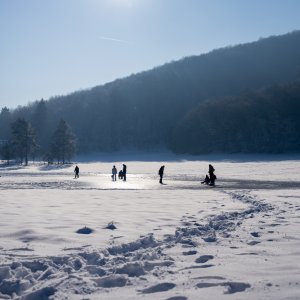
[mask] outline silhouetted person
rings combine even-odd
[[[158,173],[160,177],[159,183],[162,184],[163,184],[162,180],[163,178],[164,170],[165,166],[161,166]]]
[[[74,171],[75,175],[75,179],[78,178],[79,178],[79,168],[76,164]]]
[[[209,176],[207,175],[206,174],[204,181],[200,182],[203,184],[207,184],[207,186],[210,182]]]
[[[209,172],[209,177],[210,183],[208,184],[213,186],[215,185],[215,181],[217,177],[216,176],[214,173],[215,169],[214,168],[210,163],[209,165],[209,169],[208,174]]]
[[[215,181],[217,178],[215,174],[212,174],[211,176],[209,185],[214,186],[215,185]]]
[[[112,180],[115,181],[116,181],[117,170],[115,166],[115,164],[112,169]]]
[[[123,173],[121,169],[118,174],[118,178],[121,179],[123,179]]]
[[[123,166],[123,171],[122,169],[123,176],[123,180],[126,181],[126,179],[127,167],[124,163]]]

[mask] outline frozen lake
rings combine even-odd
[[[149,156],[142,156],[139,162],[129,156],[116,158],[109,156],[100,161],[96,158],[92,163],[79,158],[80,178],[74,179],[74,165],[59,167],[33,163],[29,167],[13,166],[0,168],[0,263],[0,298],[12,299],[22,296],[26,299],[52,298],[57,299],[98,299],[105,295],[105,299],[194,299],[214,297],[222,299],[232,295],[233,299],[298,299],[300,295],[299,289],[300,203],[300,160],[296,157],[269,156],[251,157],[214,157],[185,160],[175,157],[162,157],[161,161]],[[127,163],[128,170],[127,181],[112,182],[110,175],[114,163],[119,171],[123,163]],[[210,163],[214,165],[218,179],[216,187],[201,185]],[[157,172],[161,165],[165,165],[164,185],[159,185]],[[91,234],[77,234],[77,230],[86,227],[93,230]],[[111,230],[105,228],[112,220],[117,229]]]

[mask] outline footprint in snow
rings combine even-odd
[[[169,283],[167,282],[165,283],[161,283],[150,287],[139,291],[142,292],[140,293],[147,294],[161,292],[167,291],[174,288],[177,285],[173,283]]]
[[[224,286],[227,288],[225,292],[224,290],[224,294],[233,294],[238,292],[242,292],[251,287],[251,285],[247,283],[239,282],[232,282],[214,283],[206,282],[202,282],[195,285],[199,288],[207,288],[211,287]]]
[[[200,276],[198,277],[192,278],[195,279],[210,280],[225,280],[227,279],[221,276]]]
[[[256,232],[251,232],[251,235],[254,237],[260,237],[261,236],[260,233]]]
[[[255,245],[260,243],[260,241],[253,241],[246,243],[251,246]]]
[[[279,226],[281,225],[277,223],[273,223],[268,226],[273,227]]]
[[[206,263],[208,261],[213,259],[215,257],[211,255],[203,255],[199,257],[194,261],[197,263]]]
[[[193,255],[197,254],[197,251],[195,250],[191,250],[189,251],[183,252],[183,255],[188,256],[189,255]]]
[[[216,265],[212,264],[206,264],[202,265],[199,265],[187,267],[184,268],[179,270],[180,271],[189,270],[196,269],[200,269],[213,267]]]
[[[93,280],[97,285],[98,287],[109,288],[124,287],[126,284],[128,280],[125,276],[119,275],[109,275],[109,276],[98,278],[93,279]]]

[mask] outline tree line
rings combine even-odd
[[[273,153],[296,152],[300,152],[300,81],[294,82],[282,85],[276,85],[263,89],[255,91],[248,91],[238,96],[213,99],[208,100],[199,104],[196,108],[192,110],[178,123],[173,132],[171,146],[173,151],[180,153],[190,153],[195,154],[216,152],[235,153],[239,152],[248,153]]]
[[[70,126],[63,120],[61,120],[52,135],[50,140],[46,140],[41,134],[40,128],[34,128],[31,123],[31,122],[19,117],[18,119],[10,123],[10,130],[5,140],[1,140],[0,151],[1,158],[8,163],[13,159],[25,164],[27,167],[29,158],[38,158],[51,163],[55,160],[59,163],[63,163],[63,164],[71,159],[75,152],[75,145],[76,139]],[[1,116],[3,113],[8,120],[10,117],[10,112],[6,107],[1,110]],[[39,105],[44,105],[43,99]]]

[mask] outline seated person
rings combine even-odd
[[[209,184],[210,180],[208,175],[206,175],[204,181],[201,182],[201,184]]]

